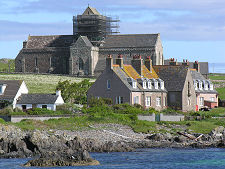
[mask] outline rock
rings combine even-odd
[[[97,160],[93,160],[86,151],[79,152],[75,153],[72,151],[68,150],[68,151],[54,152],[48,152],[44,154],[42,154],[40,158],[28,161],[24,166],[32,166],[45,167],[64,166],[72,166],[91,165],[99,165],[99,163]]]
[[[146,139],[157,141],[165,140],[164,135],[159,133],[157,133],[146,137]]]

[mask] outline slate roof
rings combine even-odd
[[[54,104],[56,101],[58,97],[56,94],[22,94],[18,99],[17,104]]]
[[[150,47],[155,46],[159,36],[159,34],[123,34],[125,35],[119,34],[121,35],[107,35],[105,41],[105,42],[101,48],[123,48],[136,47],[134,48],[141,47]]]
[[[204,75],[208,75],[209,73],[208,62],[198,62],[200,65],[200,73]],[[193,69],[194,68],[193,64],[195,63],[193,62],[189,62],[189,68]],[[164,65],[169,65],[170,60],[168,59],[166,60],[164,60]],[[178,62],[178,65],[182,65],[182,62]]]
[[[188,70],[188,67],[186,66],[177,66],[161,65],[162,66],[156,65],[158,66],[153,66],[153,67],[158,75],[163,81],[164,79],[165,86],[168,92],[169,91],[182,91],[184,86]]]
[[[88,36],[80,36],[83,40],[86,45],[87,46],[92,47],[93,45],[92,44],[87,37]]]
[[[48,36],[29,36],[28,39],[26,47],[27,48],[37,49],[49,47],[67,47],[71,46],[71,44],[77,40],[77,36],[75,35],[50,35]]]
[[[0,100],[4,100],[13,101],[23,81],[17,80],[0,80],[0,84],[2,85],[5,84],[7,85],[5,90],[3,94],[0,95]]]
[[[143,88],[138,82],[137,84],[137,88],[133,88],[128,82],[128,79],[134,79],[136,80],[141,78],[149,78],[147,77],[151,76],[153,77],[148,79],[154,79],[156,72],[155,74],[155,70],[154,73],[150,72],[146,67],[147,70],[145,70],[147,75],[147,76],[144,75],[141,77],[131,65],[123,65],[123,68],[119,67],[119,65],[113,65],[113,70],[121,80],[129,89],[129,90],[134,91],[146,91],[163,92],[167,92],[166,89],[143,89]],[[143,66],[145,67],[144,64]],[[157,79],[159,80],[158,77]]]
[[[86,15],[85,14],[87,10],[88,10],[93,13],[90,14],[99,15],[101,14],[96,10],[97,9],[89,6],[87,8],[82,15]]]
[[[198,80],[207,82],[208,81],[209,83],[213,83],[211,81],[205,78],[202,74],[195,70],[191,70],[192,79],[194,80]],[[201,90],[194,90],[198,93],[216,93],[217,94],[218,93],[215,89],[211,90],[205,90],[204,88]]]

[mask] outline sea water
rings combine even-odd
[[[98,166],[90,166],[68,167],[41,167],[41,169],[47,169],[45,168],[54,169],[98,169],[225,169],[225,149],[214,148],[206,149],[172,149],[140,149],[133,152],[126,152],[104,153],[91,153],[91,156],[99,161],[102,164]],[[31,159],[0,159],[0,169],[19,169],[23,168],[32,169],[36,169],[39,167],[22,167],[21,165],[25,163]]]

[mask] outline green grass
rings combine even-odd
[[[219,98],[223,100],[225,99],[225,87],[221,88],[216,88],[216,90],[219,94]]]
[[[220,75],[218,74],[214,75],[210,75],[209,78],[209,79],[214,80],[225,80],[225,75],[223,74]]]
[[[9,64],[3,61],[3,59],[0,59],[0,70],[1,72],[5,71],[3,72],[7,71],[8,73],[9,69]],[[15,68],[15,64],[14,59],[10,59],[8,60],[11,64],[10,65],[10,71],[13,72],[14,72]]]
[[[69,80],[72,82],[79,82],[85,79],[81,78],[64,76],[48,75],[27,74],[0,74],[0,79],[3,80],[24,80],[29,90],[29,93],[54,93],[55,91],[55,89],[59,81],[62,81]],[[93,82],[96,79],[93,79],[89,80]]]

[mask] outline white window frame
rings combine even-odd
[[[210,100],[213,102],[215,102],[215,97],[210,97]]]
[[[157,97],[156,100],[156,106],[161,107],[161,97]]]
[[[213,90],[213,84],[210,84],[210,90]]]
[[[202,86],[203,86],[202,82],[199,82],[199,89],[202,90]]]
[[[139,96],[134,96],[134,104],[139,104]]]
[[[107,89],[111,89],[111,80],[107,80]]]
[[[147,89],[146,82],[143,82],[143,89]]]
[[[191,104],[191,100],[192,99],[188,98],[188,103],[189,107]]]
[[[146,103],[146,106],[151,106],[151,96],[146,96],[146,101],[145,99]]]
[[[204,106],[204,97],[200,97],[199,100],[199,104],[200,106]]]
[[[151,89],[152,89],[152,87],[151,82],[148,82],[148,88]]]
[[[154,83],[155,89],[158,89],[158,81],[155,81]]]
[[[135,82],[132,82],[132,86],[133,88],[137,88],[137,82],[133,81]]]
[[[164,90],[164,81],[160,82],[161,84],[161,89]]]

